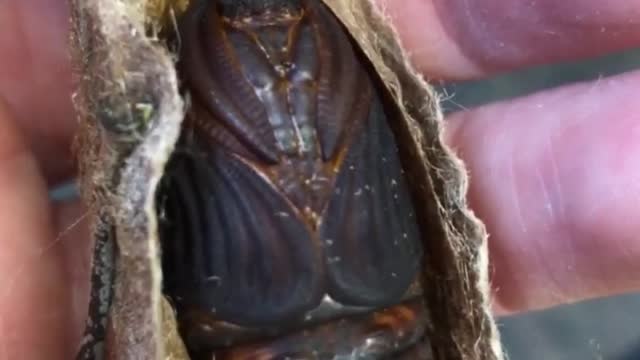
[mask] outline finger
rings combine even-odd
[[[6,106],[0,104],[0,359],[50,359],[69,359],[71,354],[67,352],[69,346],[67,332],[69,302],[60,248],[53,243],[54,237],[53,223],[50,214],[46,184],[40,172],[36,161],[9,114]]]
[[[473,208],[486,223],[490,234],[489,243],[498,311],[505,313],[537,309],[588,298],[608,295],[640,289],[640,223],[640,105],[637,100],[637,90],[640,85],[640,71],[625,75],[558,89],[509,102],[500,103],[453,115],[449,119],[449,140],[468,165],[471,177],[469,197]]]
[[[409,0],[405,1],[377,0],[393,18],[406,46],[411,52],[418,67],[430,76],[449,79],[467,79],[522,66],[601,54],[637,45],[639,41],[638,0],[619,0],[604,2],[593,0],[582,0],[568,4],[552,0],[471,2],[458,0]],[[38,158],[44,166],[47,178],[52,179],[63,177],[69,173],[72,163],[68,154],[68,146],[74,123],[69,97],[71,80],[67,50],[68,10],[65,1],[33,0],[35,1],[0,2],[0,53],[6,54],[0,67],[0,95],[7,96],[22,121]]]
[[[70,144],[75,125],[71,102],[71,83],[70,60],[68,52],[69,24],[67,1],[61,0],[33,0],[29,1],[0,1],[0,70],[0,97],[5,97],[10,104],[48,180],[53,183],[68,176],[73,167],[70,154]]]
[[[492,73],[533,65],[594,56],[634,47],[640,45],[640,0],[614,0],[610,1],[590,0],[565,1],[547,0],[497,0],[479,1],[457,0],[376,0],[379,6],[391,17],[406,49],[410,52],[417,67],[430,77],[448,79],[466,79],[482,77]]]

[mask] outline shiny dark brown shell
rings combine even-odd
[[[181,57],[178,66],[191,97],[191,107],[182,134],[159,191],[165,291],[176,306],[179,320],[187,317],[185,334],[194,333],[193,327],[213,326],[205,315],[199,323],[193,313],[207,314],[216,321],[272,334],[311,323],[312,312],[328,301],[347,307],[373,311],[401,302],[417,278],[421,255],[420,233],[393,133],[388,124],[396,113],[381,98],[388,96],[366,60],[330,11],[317,1],[281,0],[268,2],[195,1],[180,22]],[[213,332],[208,340],[186,338],[189,347],[220,346],[225,333]]]

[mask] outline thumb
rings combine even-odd
[[[53,360],[70,358],[67,325],[70,314],[69,299],[61,247],[56,245],[54,227],[46,184],[33,154],[25,142],[8,107],[0,100],[0,359]]]

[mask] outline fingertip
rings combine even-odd
[[[383,15],[389,18],[398,34],[403,47],[418,70],[433,79],[460,80],[477,78],[484,74],[483,70],[466,57],[452,37],[447,32],[437,11],[433,1],[415,0],[396,1],[392,0],[375,0],[376,5]]]

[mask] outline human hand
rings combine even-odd
[[[579,84],[454,114],[447,118],[448,140],[466,161],[471,175],[470,201],[474,209],[488,226],[496,313],[503,314],[553,306],[562,303],[640,289],[640,280],[633,276],[640,270],[639,211],[640,173],[634,160],[640,155],[640,109],[635,100],[640,83],[640,73],[631,73],[591,83]],[[0,359],[70,359],[76,347],[85,314],[88,273],[88,236],[83,222],[66,230],[82,216],[82,208],[76,203],[50,202],[47,189],[73,175],[73,163],[69,148],[75,123],[70,101],[71,79],[67,50],[68,14],[64,0],[32,0],[0,2],[0,96],[9,104],[0,108]],[[640,4],[635,0],[557,2],[552,0],[528,1],[491,0],[473,5],[461,0],[377,0],[392,16],[417,67],[430,79],[457,80],[485,77],[509,69],[595,55],[640,45]]]
[[[64,0],[0,1],[0,359],[51,360],[71,360],[79,339],[86,314],[89,270],[88,263],[89,256],[86,226],[70,226],[82,217],[83,209],[77,202],[51,202],[48,197],[48,189],[73,176],[73,161],[70,151],[70,144],[76,121],[71,106],[71,80],[69,58],[67,53],[68,31],[68,11]]]

